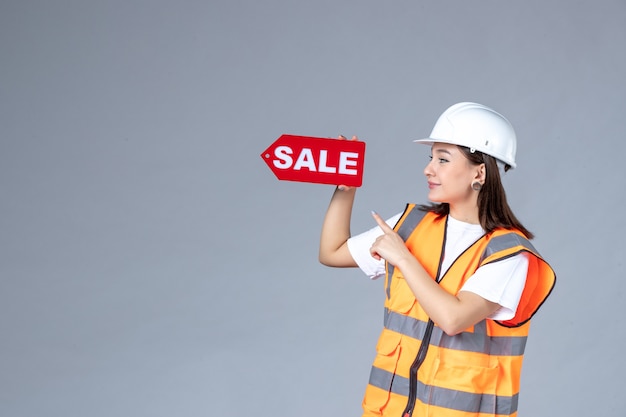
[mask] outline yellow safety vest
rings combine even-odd
[[[513,319],[502,322],[486,319],[454,336],[447,335],[430,319],[415,298],[400,271],[387,263],[385,286],[386,293],[384,327],[376,347],[377,351],[363,402],[364,416],[422,417],[431,416],[461,417],[476,416],[517,416],[521,366],[531,318],[549,295],[556,282],[555,273],[520,231],[499,229],[480,238],[459,256],[442,276],[440,271],[446,232],[447,216],[440,217],[434,213],[421,211],[411,203],[394,228],[405,241],[408,248],[433,278],[449,293],[457,294],[465,282],[480,266],[524,252],[530,253],[527,278],[518,309]]]

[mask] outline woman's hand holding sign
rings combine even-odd
[[[348,191],[352,189],[353,187],[346,186],[346,185],[341,184],[339,185],[338,185],[337,189],[341,191]],[[344,135],[339,135],[338,139],[343,140],[348,140],[347,137],[343,136]],[[351,140],[354,141],[358,141],[358,140],[357,136],[353,135]]]

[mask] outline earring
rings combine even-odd
[[[482,184],[478,181],[474,181],[471,186],[473,190],[478,191],[480,191],[482,187]]]

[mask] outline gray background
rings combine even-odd
[[[317,263],[318,232],[333,187],[277,181],[259,154],[283,133],[328,137],[356,134],[367,143],[366,171],[354,211],[353,232],[371,227],[370,209],[391,217],[408,201],[425,202],[426,188],[423,173],[429,150],[410,141],[428,134],[440,112],[457,101],[476,101],[492,106],[510,119],[518,133],[518,168],[504,178],[510,202],[522,222],[538,235],[534,243],[558,273],[558,287],[534,320],[522,380],[519,416],[623,415],[624,277],[625,130],[626,10],[625,0],[579,1],[197,1],[34,1],[0,0],[0,416],[357,416],[382,320],[382,281],[371,282],[356,270],[328,269]]]

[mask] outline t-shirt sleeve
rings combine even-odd
[[[347,239],[347,245],[351,255],[358,266],[366,275],[372,279],[376,279],[385,275],[385,260],[378,260],[371,256],[370,249],[376,238],[383,234],[382,230],[378,225],[371,229]],[[385,221],[390,227],[394,227],[401,216],[400,213]]]
[[[489,301],[499,304],[501,307],[488,318],[495,320],[508,320],[514,317],[525,285],[529,262],[527,253],[521,253],[512,257],[482,266],[469,278],[463,286],[460,291],[468,291],[476,294]]]

